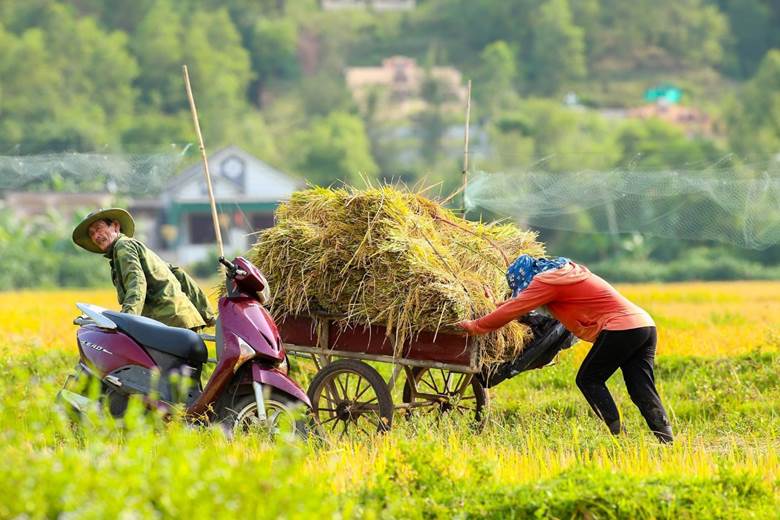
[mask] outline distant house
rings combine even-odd
[[[209,158],[209,167],[215,198],[218,205],[223,243],[226,252],[245,252],[252,244],[251,234],[262,229],[273,226],[273,213],[280,201],[289,199],[293,192],[306,186],[303,181],[279,171],[237,147],[231,146],[213,153]],[[161,197],[164,210],[160,231],[165,244],[179,263],[186,264],[203,259],[216,247],[216,242],[203,166],[200,162],[185,170],[169,183]]]
[[[657,102],[638,107],[628,110],[626,115],[630,118],[645,119],[655,118],[663,120],[672,124],[682,129],[689,137],[698,136],[710,137],[714,132],[714,123],[711,117],[704,112],[694,107],[685,106],[663,102]]]
[[[329,11],[347,9],[370,9],[376,11],[398,11],[411,10],[415,8],[416,4],[416,0],[321,0],[320,4],[323,10]]]
[[[77,214],[103,207],[111,207],[114,196],[109,193],[75,193],[53,192],[6,192],[3,198],[3,202],[13,213],[19,219],[28,220],[54,213],[67,220],[73,220]]]
[[[116,201],[116,195],[108,193],[6,192],[1,203],[21,219],[31,219],[53,213],[69,221],[75,221],[76,216],[100,208],[106,208],[121,204],[129,210],[136,223],[136,236],[167,260],[185,265],[206,258],[210,252],[216,250],[216,242],[202,162],[198,162],[174,177],[157,197]],[[302,180],[279,171],[237,147],[231,146],[213,153],[209,158],[209,168],[219,213],[224,247],[227,254],[247,252],[253,241],[251,234],[274,224],[273,213],[280,201],[289,199],[293,192],[306,186]]]
[[[345,72],[347,85],[354,98],[363,110],[367,110],[370,104],[375,103],[380,117],[390,118],[407,116],[425,109],[426,103],[422,96],[422,89],[427,79],[434,79],[443,89],[444,97],[448,99],[447,108],[461,108],[466,98],[467,93],[461,73],[453,67],[433,67],[428,70],[419,66],[413,58],[401,56],[393,56],[382,61],[381,67],[349,67]]]

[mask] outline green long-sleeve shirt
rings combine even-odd
[[[112,280],[117,292],[118,301],[122,307],[122,312],[145,316],[159,321],[167,325],[191,329],[206,326],[199,311],[183,291],[179,282],[166,262],[140,242],[121,234],[105,254],[110,261]]]

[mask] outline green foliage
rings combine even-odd
[[[572,80],[582,78],[586,73],[584,31],[574,24],[568,0],[549,0],[540,6],[536,13],[532,44],[531,67],[531,79],[536,91],[549,96],[555,95]]]
[[[734,254],[726,254],[714,248],[697,247],[686,251],[673,260],[665,262],[644,258],[616,258],[591,264],[591,269],[612,282],[671,282],[697,280],[780,280],[780,269],[776,266],[768,266],[739,257]]]
[[[610,168],[619,163],[620,153],[612,127],[604,118],[591,112],[568,109],[555,101],[539,98],[531,98],[522,102],[517,110],[504,112],[491,129],[491,139],[496,145],[495,157],[499,160],[498,167],[508,169],[525,167],[541,159],[545,159],[545,168],[551,171],[574,171],[582,169],[602,170]]]
[[[248,51],[242,45],[240,35],[230,18],[227,10],[223,8],[215,11],[194,11],[185,27],[183,59],[189,66],[192,83],[200,88],[194,87],[200,106],[201,118],[209,123],[203,126],[206,139],[211,135],[223,136],[227,134],[234,118],[238,117],[247,107],[245,95],[253,75]]]
[[[335,112],[326,117],[315,120],[310,129],[298,133],[293,148],[297,162],[296,167],[313,183],[327,183],[331,180],[338,179],[348,184],[359,184],[361,174],[370,179],[377,173],[377,167],[370,153],[370,148],[362,120],[354,115],[342,112]]]
[[[735,75],[742,77],[749,77],[755,72],[762,58],[772,44],[772,14],[768,2],[760,0],[724,0],[719,3],[728,18],[733,40],[732,47],[726,67]]]
[[[187,106],[181,78],[177,73],[183,62],[183,36],[184,30],[182,18],[174,8],[169,0],[157,2],[148,10],[133,34],[130,46],[143,72],[137,80],[137,85],[142,94],[142,99],[154,109],[169,113],[175,113]]]
[[[701,165],[707,165],[712,164],[723,157],[723,153],[714,142],[702,139],[690,139],[686,137],[682,129],[659,119],[625,121],[616,138],[621,150],[621,154],[618,164],[627,165],[641,158],[642,167],[649,169],[656,168],[681,167],[686,164]]]
[[[91,17],[76,18],[70,10],[58,4],[52,4],[43,9],[38,27],[27,29],[17,36],[0,30],[0,38],[3,42],[4,56],[0,63],[2,96],[0,108],[4,115],[0,128],[0,145],[7,147],[22,143],[24,152],[93,149],[116,142],[116,135],[112,130],[113,124],[132,114],[135,97],[132,83],[138,72],[136,61],[126,50],[127,38],[123,32],[105,33]]]
[[[344,80],[345,66],[375,66],[392,54],[410,55],[424,66],[452,65],[474,80],[472,122],[490,138],[471,163],[486,169],[521,168],[542,159],[551,170],[626,168],[639,158],[643,167],[662,168],[710,164],[733,150],[747,161],[772,157],[780,148],[778,82],[780,35],[780,3],[762,0],[425,0],[410,12],[324,11],[316,0],[174,0],[119,2],[112,0],[31,0],[23,2],[0,2],[0,154],[106,150],[143,153],[195,140],[181,78],[181,64],[188,63],[208,149],[214,150],[231,143],[242,146],[283,170],[298,170],[319,184],[355,179],[358,171],[413,183],[422,178],[441,181],[447,189],[458,184],[460,152],[446,137],[452,127],[463,123],[460,111],[446,111],[442,88],[427,80],[423,94],[429,106],[415,117],[383,124],[371,110],[348,123],[342,116],[358,111]],[[685,91],[684,101],[704,110],[714,119],[714,137],[691,138],[672,126],[657,121],[617,123],[600,117],[592,107],[635,107],[645,89],[670,78]],[[589,109],[573,110],[560,107],[560,95],[571,89]],[[63,178],[42,181],[38,188],[87,189]],[[750,79],[728,103],[735,86],[723,74]],[[613,248],[598,245],[598,257]]]
[[[744,87],[733,104],[730,114],[729,136],[732,147],[738,152],[749,156],[775,154],[780,150],[780,130],[777,125],[780,120],[780,50],[772,50],[765,56],[756,74]]]
[[[774,518],[780,503],[780,489],[776,480],[778,409],[778,353],[757,353],[727,358],[663,356],[657,361],[657,374],[665,400],[673,410],[678,439],[676,446],[655,446],[624,391],[616,394],[632,430],[618,440],[607,436],[573,386],[577,365],[567,353],[558,365],[520,375],[495,388],[492,422],[479,434],[452,418],[399,420],[388,435],[329,443],[271,443],[251,434],[228,440],[220,428],[192,427],[177,420],[165,423],[153,415],[144,415],[136,401],[122,424],[91,413],[83,423],[73,423],[52,404],[53,397],[76,360],[76,352],[42,351],[32,338],[25,345],[29,352],[9,352],[1,345],[0,421],[6,426],[0,432],[0,484],[15,492],[0,501],[0,516],[43,518],[73,515],[90,518],[130,516],[212,518],[228,515],[258,518],[620,518],[657,519]]]
[[[474,97],[476,102],[481,108],[481,113],[490,116],[498,114],[501,110],[516,104],[517,100],[515,85],[519,76],[517,65],[517,51],[511,47],[502,39],[485,46],[480,55],[480,63],[474,75]]]
[[[256,22],[252,32],[250,49],[253,69],[257,78],[258,84],[257,100],[260,105],[263,86],[275,81],[295,79],[299,73],[299,68],[296,55],[298,38],[297,28],[292,20],[286,19],[261,19]]]
[[[617,0],[601,0],[604,36],[595,43],[594,60],[606,66],[606,62],[616,60],[640,68],[672,68],[682,66],[718,66],[722,60],[724,43],[729,34],[727,20],[716,6],[709,5],[703,0],[640,0],[628,3]]]
[[[47,218],[25,222],[18,221],[6,213],[0,212],[0,266],[0,290],[5,290],[36,287],[92,287],[110,284],[109,271],[107,261],[101,256],[81,250],[74,245],[70,235],[73,228],[56,215],[52,215]]]

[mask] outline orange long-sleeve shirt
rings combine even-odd
[[[536,275],[526,289],[517,296],[503,303],[492,313],[471,322],[474,333],[483,334],[497,329],[538,307],[546,305],[550,312],[574,335],[588,342],[593,342],[602,330],[624,330],[655,325],[649,314],[616,291],[609,283],[589,271],[586,267],[571,262],[564,267]]]

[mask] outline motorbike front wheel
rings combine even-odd
[[[258,434],[271,439],[282,438],[290,440],[296,437],[306,437],[307,431],[306,408],[304,404],[285,395],[280,392],[273,391],[264,399],[265,407],[265,420],[261,419],[258,413],[257,401],[253,393],[236,397],[233,405],[224,408],[218,415],[218,420],[226,429],[234,434]]]

